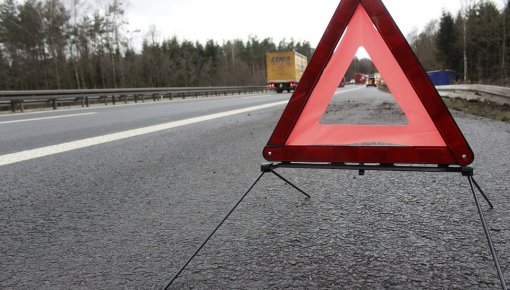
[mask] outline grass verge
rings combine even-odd
[[[450,110],[459,111],[475,115],[493,119],[506,122],[510,122],[510,106],[506,105],[500,105],[495,103],[489,102],[470,101],[458,98],[443,97],[442,99]],[[384,84],[378,88],[386,92],[391,93],[388,88]]]
[[[493,103],[488,102],[470,101],[465,100],[456,98],[452,98],[445,97],[443,100],[449,109],[468,113],[484,117],[502,121],[506,122],[510,122],[510,106],[506,105],[501,105]]]

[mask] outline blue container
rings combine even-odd
[[[440,70],[436,71],[432,71],[428,72],[428,75],[430,79],[435,86],[446,85],[454,84],[456,79],[457,75],[455,71],[447,70]]]

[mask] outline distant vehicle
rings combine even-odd
[[[365,77],[362,73],[356,73],[354,76],[355,84],[362,84],[366,82]]]
[[[277,93],[281,93],[285,90],[289,92],[297,87],[299,81],[308,63],[307,57],[295,51],[286,51],[284,52],[268,52],[266,55],[267,81],[267,87],[276,90]]]
[[[345,78],[342,78],[341,83],[340,81],[339,87],[344,87],[345,85]]]
[[[381,73],[374,73],[374,75],[376,86],[380,86],[382,84],[383,80],[380,74]]]
[[[437,71],[431,71],[427,72],[430,79],[434,85],[434,86],[443,85],[447,85],[454,84],[456,80],[457,74],[455,71],[449,70],[439,70]]]
[[[376,81],[374,77],[369,77],[367,80],[366,85],[367,87],[372,86],[376,87],[377,86]]]

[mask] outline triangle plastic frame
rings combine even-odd
[[[382,163],[458,165],[465,166],[473,162],[474,154],[459,128],[407,42],[385,7],[381,0],[342,0],[335,12],[313,56],[266,146],[263,151],[264,158],[269,161],[282,162]],[[398,64],[432,122],[443,141],[444,145],[424,146],[408,145],[386,146],[316,145],[312,138],[309,145],[302,142],[297,145],[289,145],[289,139],[323,74],[359,5],[363,8],[382,38],[390,52]]]

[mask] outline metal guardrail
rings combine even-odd
[[[203,96],[207,97],[234,94],[261,92],[265,92],[269,90],[264,86],[240,86],[238,87],[197,87],[187,88],[183,87],[175,88],[147,88],[125,89],[98,89],[76,90],[46,90],[24,91],[0,91],[0,106],[9,106],[12,112],[16,112],[18,108],[22,113],[26,104],[50,105],[55,110],[64,103],[77,103],[84,107],[88,107],[91,102],[102,102],[106,105],[110,102],[114,105],[118,102],[122,102],[127,103],[130,99],[136,103],[140,101],[144,102],[147,97],[149,97],[156,101],[166,98],[170,99]],[[510,88],[485,85],[450,85],[436,87],[441,96],[486,102],[490,102],[502,105],[510,105]]]
[[[18,108],[22,113],[26,104],[45,104],[56,109],[65,102],[79,103],[83,107],[88,107],[91,102],[103,102],[106,106],[110,101],[114,106],[118,101],[126,103],[130,100],[134,100],[135,103],[139,101],[144,102],[147,97],[149,97],[156,101],[166,98],[170,99],[203,96],[207,97],[234,94],[264,92],[268,90],[265,86],[242,86],[237,87],[197,87],[187,88],[183,87],[175,88],[144,88],[122,89],[98,89],[76,90],[46,90],[24,91],[0,91],[0,105],[9,106],[12,112],[16,112]]]
[[[510,105],[510,88],[486,85],[448,85],[446,86],[437,86],[436,88],[442,97],[443,96],[453,98],[459,98],[471,101],[490,102],[501,105]]]

